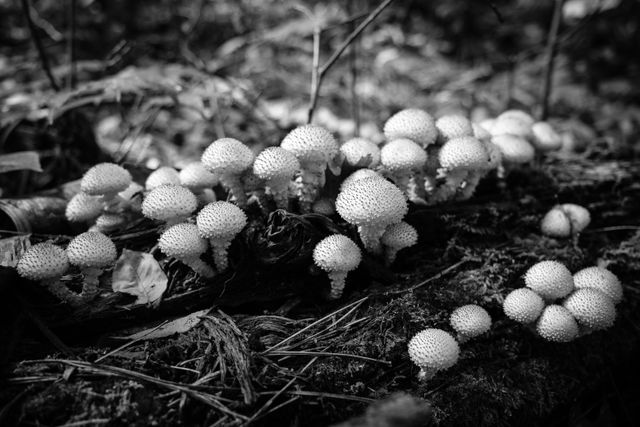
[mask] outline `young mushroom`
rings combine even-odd
[[[552,301],[566,296],[574,290],[574,284],[572,275],[565,265],[559,262],[550,260],[539,262],[528,269],[524,276],[525,285],[547,301]]]
[[[172,167],[166,166],[162,166],[152,172],[147,178],[145,182],[145,190],[150,191],[162,185],[180,185],[180,179],[178,171]]]
[[[388,226],[381,238],[381,242],[384,247],[385,257],[385,262],[387,266],[391,265],[395,259],[398,252],[402,249],[410,247],[416,244],[418,240],[418,234],[416,229],[412,226],[404,221],[399,222]]]
[[[313,259],[315,264],[327,273],[331,283],[331,290],[329,296],[332,299],[338,299],[342,294],[345,286],[346,278],[349,272],[357,268],[362,258],[360,248],[350,239],[343,235],[336,234],[327,237],[320,241],[315,247],[313,253]]]
[[[384,145],[380,151],[380,159],[383,170],[388,176],[405,194],[409,194],[409,188],[410,180],[423,168],[427,158],[427,153],[416,143],[408,139],[396,139]]]
[[[460,351],[458,343],[452,335],[440,329],[430,328],[417,333],[410,341],[408,345],[408,351],[410,358],[420,369],[418,377],[422,382],[431,379],[438,371],[447,369],[453,366],[457,363]]]
[[[575,291],[564,300],[563,306],[569,310],[576,319],[580,325],[585,327],[589,331],[606,329],[612,326],[616,317],[616,312],[613,300],[604,293],[597,289],[591,288],[582,288]]]
[[[103,233],[109,233],[118,229],[124,226],[127,222],[127,218],[120,214],[105,212],[96,219],[95,224],[88,231],[97,231]]]
[[[142,205],[142,213],[146,218],[165,222],[167,227],[185,221],[197,208],[197,199],[195,195],[186,188],[178,185],[162,185],[149,192],[144,199]]]
[[[201,236],[209,240],[213,253],[214,262],[218,271],[222,272],[228,268],[228,249],[236,235],[239,234],[247,223],[247,218],[244,212],[234,204],[223,201],[217,201],[207,205],[197,214],[196,223]]]
[[[438,141],[441,145],[450,140],[465,137],[473,137],[474,135],[473,127],[471,121],[466,117],[459,115],[445,115],[436,120],[435,125],[438,131]]]
[[[220,183],[228,189],[236,204],[240,207],[245,207],[247,203],[247,198],[240,178],[243,173],[251,167],[254,160],[254,155],[250,148],[238,140],[231,138],[222,138],[215,141],[207,147],[202,156],[201,161],[205,168],[215,175],[219,176]]]
[[[376,168],[380,162],[380,150],[376,144],[364,138],[352,138],[341,145],[340,150],[346,164],[353,168]]]
[[[89,169],[84,175],[81,180],[81,191],[86,194],[94,196],[101,196],[102,200],[107,204],[107,210],[114,211],[118,210],[122,201],[118,193],[126,189],[132,181],[130,172],[120,166],[113,163],[100,163]]]
[[[344,190],[347,187],[352,183],[362,179],[371,177],[378,178],[385,180],[385,178],[377,172],[371,169],[359,169],[347,176],[340,185],[340,191]]]
[[[206,251],[208,247],[207,240],[201,237],[198,228],[195,224],[187,223],[182,223],[174,225],[166,230],[160,237],[158,241],[158,248],[166,255],[172,257],[182,262],[203,277],[210,278],[215,275],[214,270],[199,258]]]
[[[561,137],[547,122],[541,121],[533,124],[531,129],[532,131],[532,142],[535,148],[539,151],[545,152],[559,150],[562,146],[563,142]]]
[[[284,209],[288,209],[289,203],[289,186],[296,172],[300,168],[300,164],[294,154],[280,147],[269,147],[259,153],[254,162],[253,167],[253,173],[258,177],[266,182],[266,187],[272,196],[277,208]]]
[[[474,304],[470,304],[459,307],[453,311],[450,317],[450,322],[451,326],[457,333],[457,340],[461,344],[471,339],[479,336],[489,331],[492,321],[488,312],[483,308]]]
[[[546,307],[537,322],[536,327],[537,333],[543,338],[549,341],[562,343],[574,340],[579,335],[579,329],[576,320],[568,309],[562,306],[553,304]]]
[[[68,221],[73,222],[79,222],[88,223],[95,220],[102,213],[104,206],[99,197],[93,196],[80,192],[72,197],[69,201],[65,211],[65,215]]]
[[[492,137],[491,142],[500,148],[502,156],[503,162],[507,164],[523,164],[531,162],[535,156],[535,151],[533,146],[524,138],[520,136],[511,134],[499,134]]]
[[[525,324],[529,324],[537,320],[541,314],[545,306],[544,301],[540,295],[528,288],[520,288],[514,290],[507,295],[503,303],[503,311],[507,317],[519,323]]]
[[[589,288],[593,288],[598,290],[610,297],[615,304],[621,303],[623,296],[623,288],[621,283],[617,276],[605,268],[595,266],[583,269],[574,274],[573,278],[576,289]]]
[[[85,300],[91,299],[98,293],[99,277],[105,268],[115,263],[117,255],[116,247],[109,237],[99,232],[88,231],[79,235],[72,239],[66,249],[66,252],[70,263],[80,268],[84,278],[83,288],[80,297]]]
[[[404,138],[412,140],[424,148],[436,142],[437,135],[437,131],[433,117],[425,111],[419,109],[412,108],[399,111],[388,119],[384,126],[384,135],[388,141]]]
[[[576,236],[588,226],[591,220],[589,211],[584,207],[574,204],[564,204],[554,206],[543,218],[541,222],[541,233],[547,236],[557,238],[565,238],[571,236]]]

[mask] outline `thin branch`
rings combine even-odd
[[[313,61],[312,65],[311,88],[311,95],[309,111],[308,112],[307,123],[311,123],[313,116],[313,114],[319,93],[320,80],[319,67],[320,43],[320,28],[316,26],[313,33]]]
[[[554,66],[557,50],[559,29],[561,24],[562,8],[565,0],[555,0],[555,4],[551,26],[549,32],[548,41],[546,51],[546,63],[544,72],[544,76],[541,105],[540,120],[546,120],[549,112],[549,99],[551,94],[553,73]]]
[[[42,66],[49,80],[52,87],[55,91],[59,91],[60,88],[52,73],[47,56],[41,41],[37,33],[37,29],[33,21],[31,14],[31,6],[28,0],[21,0],[22,9],[29,26],[30,33],[38,52]]]
[[[77,0],[70,0],[69,8],[68,23],[69,27],[68,46],[69,73],[68,80],[68,87],[71,91],[75,87],[77,71],[76,64],[76,45],[75,41],[76,35],[76,18]]]
[[[351,105],[352,117],[355,126],[354,133],[355,138],[359,136],[360,128],[360,120],[359,101],[356,88],[357,80],[357,60],[358,42],[356,41],[351,45],[349,54],[350,74],[350,78],[349,85],[350,83]],[[354,0],[348,0],[348,13],[353,15],[354,4]],[[355,21],[352,21],[349,25],[349,29],[352,33],[355,29]]]

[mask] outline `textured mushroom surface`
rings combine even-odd
[[[615,304],[621,303],[623,296],[623,288],[621,283],[617,276],[610,271],[601,267],[593,266],[581,270],[575,273],[573,277],[576,289],[589,288],[593,288],[601,291],[611,298]]]
[[[201,161],[207,170],[215,174],[225,175],[226,174],[239,174],[251,167],[254,159],[254,155],[250,148],[237,139],[231,138],[222,138],[213,142],[207,147],[202,155]]]
[[[66,219],[73,222],[87,222],[96,219],[102,213],[104,206],[100,199],[97,197],[80,192],[72,197],[68,203],[65,212]]]
[[[402,220],[408,209],[407,203],[401,191],[394,185],[388,181],[374,177],[368,177],[351,183],[340,192],[336,200],[336,208],[341,217],[352,224],[377,224],[384,226],[396,223]]]
[[[564,297],[569,294],[574,290],[573,278],[570,272],[565,265],[559,262],[558,261],[543,261],[536,264],[529,268],[525,274],[524,279],[526,286],[534,291],[547,300],[553,300]]]
[[[445,331],[434,328],[430,328],[417,333],[410,341],[408,345],[408,352],[411,360],[418,366],[423,369],[434,370],[444,370],[449,368],[457,363],[459,356],[459,345],[452,335]]]
[[[606,329],[612,326],[616,317],[616,312],[613,300],[604,293],[594,288],[582,288],[575,291],[564,301],[563,306],[569,310],[579,323],[588,327],[594,330]]]
[[[338,154],[339,146],[331,133],[323,127],[315,125],[303,125],[292,130],[283,140],[280,146],[294,154],[301,163],[312,162],[326,162]]]
[[[452,328],[463,337],[468,338],[473,338],[488,332],[491,326],[491,318],[488,312],[483,308],[474,304],[470,304],[456,308],[450,316],[450,323]]]
[[[300,164],[293,153],[280,147],[268,147],[258,154],[254,162],[253,167],[253,173],[260,178],[267,181],[276,181],[283,180],[288,181],[292,179],[296,171],[300,168]]]
[[[380,161],[386,170],[392,173],[403,171],[408,171],[422,168],[427,159],[427,153],[416,143],[408,139],[396,139],[384,145],[380,151]]]
[[[231,240],[243,229],[247,222],[246,214],[234,204],[223,201],[217,201],[207,205],[198,213],[196,221],[200,233],[204,238],[224,240]]]
[[[81,191],[90,195],[101,195],[115,193],[125,190],[131,182],[131,176],[129,172],[121,166],[111,163],[101,163],[94,166],[87,171],[82,178],[81,183]]]
[[[188,188],[193,191],[200,191],[204,189],[213,187],[218,184],[219,180],[217,176],[206,169],[201,162],[192,162],[183,168],[179,173],[180,184]]]
[[[439,161],[442,167],[448,170],[453,170],[457,169],[466,170],[481,169],[486,168],[489,162],[488,154],[482,142],[476,138],[471,136],[466,136],[448,140],[441,148],[439,152]]]
[[[385,124],[383,131],[386,138],[389,141],[402,138],[407,138],[421,145],[423,148],[431,144],[435,143],[437,136],[437,131],[433,117],[425,111],[419,109],[411,108],[399,111],[388,119]]]
[[[591,221],[591,216],[589,211],[584,207],[576,204],[568,203],[560,205],[560,207],[568,217],[571,223],[573,233],[579,233],[585,229],[589,225]]]
[[[72,239],[66,250],[67,255],[71,264],[84,268],[102,268],[110,265],[115,262],[117,255],[116,248],[111,239],[102,233],[89,231],[81,234]]]
[[[347,141],[340,146],[340,151],[344,157],[344,161],[349,165],[353,167],[358,167],[375,168],[380,162],[380,150],[376,144],[366,139],[357,137],[359,138],[353,138]]]
[[[533,146],[524,138],[518,135],[506,134],[499,134],[501,135],[496,135],[490,140],[497,146],[498,146],[502,154],[503,161],[507,163],[521,164],[531,162],[535,156],[535,151]]]
[[[402,249],[410,247],[414,245],[418,242],[418,232],[413,226],[403,221],[390,225],[386,228],[384,233],[381,238],[381,242],[385,249],[385,256],[387,264],[392,263],[395,259],[398,252]]]
[[[579,330],[577,322],[569,310],[560,305],[548,305],[543,311],[536,325],[536,330],[541,337],[549,341],[562,343],[572,341],[578,336]]]
[[[544,300],[535,292],[527,288],[520,288],[512,291],[507,295],[503,303],[503,310],[506,316],[515,321],[524,324],[532,323],[539,318],[545,306]]]
[[[314,263],[325,271],[329,272],[340,271],[348,272],[354,270],[359,264],[361,260],[361,252],[359,247],[349,238],[343,235],[336,234],[327,237],[320,241],[315,247],[313,253]]]
[[[200,234],[198,228],[195,224],[187,223],[181,223],[168,228],[160,237],[158,241],[158,246],[162,252],[169,256],[177,258],[183,258],[196,257],[205,252],[208,247],[208,242]]]
[[[190,190],[184,187],[176,185],[163,185],[150,191],[144,199],[142,205],[142,212],[145,217],[157,220],[166,221],[174,218],[187,217],[193,213],[197,207],[197,198]]]
[[[178,171],[172,167],[166,166],[162,166],[157,169],[150,174],[147,178],[145,182],[145,188],[149,191],[162,185],[180,185],[180,179]]]
[[[469,119],[460,115],[445,115],[436,120],[435,125],[438,131],[438,140],[442,143],[453,139],[465,137],[470,137],[474,136],[473,126]]]
[[[541,231],[544,235],[552,237],[561,238],[569,237],[571,234],[571,223],[568,216],[565,213],[560,207],[555,207],[546,213],[541,222]]]
[[[365,169],[359,169],[354,172],[344,179],[340,186],[341,191],[352,183],[365,178],[379,178],[383,180],[386,179],[377,172],[371,169]]]
[[[27,249],[18,262],[16,269],[19,275],[30,280],[44,280],[58,277],[64,274],[69,268],[69,261],[65,250],[51,243],[46,242],[36,244]]]

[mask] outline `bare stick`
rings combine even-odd
[[[360,126],[359,101],[356,88],[357,78],[357,56],[358,42],[356,41],[351,45],[349,58],[350,68],[350,85],[351,101],[352,117],[355,126],[354,133],[355,138],[359,136]],[[348,5],[348,11],[349,15],[353,15],[354,3],[355,0],[349,0]],[[355,29],[355,20],[349,23],[349,29],[352,33]]]
[[[52,87],[55,91],[59,91],[60,88],[55,79],[52,73],[47,56],[41,41],[37,33],[36,27],[31,16],[31,6],[28,0],[21,0],[22,10],[27,20],[31,36],[37,49],[41,62],[43,68],[49,80]]]
[[[394,0],[385,0],[370,13],[364,21],[357,26],[357,27],[336,50],[323,66],[319,68],[316,83],[312,90],[311,99],[308,111],[308,118],[307,122],[310,123],[313,117],[314,111],[316,107],[319,90],[320,90],[324,76],[344,52],[363,31],[370,24],[376,19],[379,14],[391,4]]]
[[[546,62],[545,66],[541,105],[540,120],[546,120],[549,112],[549,100],[551,92],[552,84],[553,71],[557,49],[558,34],[560,26],[564,0],[555,0],[555,5],[550,29],[548,39],[546,51]]]
[[[308,112],[307,123],[311,123],[313,116],[313,111],[317,103],[317,99],[319,92],[320,80],[319,71],[320,37],[320,28],[315,25],[313,35],[313,62],[312,66],[311,89],[311,95],[309,111]]]
[[[77,0],[70,0],[69,8],[68,23],[69,27],[68,48],[69,72],[68,82],[68,87],[71,91],[75,86],[77,72],[76,65],[76,47],[75,43],[76,27],[76,12]]]

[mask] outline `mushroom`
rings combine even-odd
[[[236,235],[239,234],[247,222],[247,218],[244,212],[234,204],[223,201],[217,201],[207,205],[197,214],[196,223],[201,236],[209,240],[213,253],[214,262],[218,271],[223,272],[228,266],[228,249]]]
[[[238,140],[231,138],[222,138],[215,141],[207,147],[202,156],[201,161],[205,168],[215,175],[219,176],[220,183],[228,189],[236,204],[241,207],[245,207],[247,203],[247,198],[240,179],[242,173],[251,168],[254,159],[254,155],[250,148]]]
[[[20,276],[33,281],[40,281],[41,285],[46,287],[48,291],[62,301],[76,306],[80,301],[80,297],[62,284],[59,279],[69,269],[69,260],[65,250],[49,242],[35,244],[27,249],[18,262],[16,269]]]
[[[559,206],[565,213],[568,217],[571,223],[572,231],[573,234],[577,234],[581,232],[589,225],[591,221],[591,217],[589,211],[585,208],[581,206],[576,204],[567,203]]]
[[[288,209],[289,201],[289,186],[296,172],[300,167],[300,163],[294,154],[280,147],[269,147],[259,153],[254,162],[253,167],[253,173],[258,177],[266,182],[266,186],[268,191],[272,196],[277,208],[284,209]]]
[[[125,225],[127,221],[126,217],[120,214],[105,212],[97,218],[94,225],[88,231],[96,231],[104,233],[109,233],[116,230]]]
[[[534,120],[531,116],[524,112],[519,110],[508,110],[497,117],[496,120],[491,129],[491,134],[494,136],[505,135],[505,134],[522,137],[526,140],[532,139],[532,127],[534,123]]]
[[[178,171],[172,167],[166,166],[162,166],[157,169],[150,174],[147,178],[145,182],[145,190],[150,191],[162,185],[180,185],[180,179]]]
[[[606,329],[612,326],[616,317],[616,312],[613,300],[600,290],[593,288],[582,288],[575,291],[564,300],[563,306],[569,310],[576,319],[580,325],[586,327],[588,331]]]
[[[572,341],[579,335],[579,329],[576,320],[568,309],[562,306],[553,304],[546,307],[542,313],[536,325],[536,331],[541,337],[549,341],[563,343]]]
[[[422,381],[430,380],[438,371],[448,369],[457,363],[460,351],[458,343],[452,335],[440,329],[432,328],[428,328],[416,334],[410,341],[408,345],[408,351],[410,359],[421,369],[417,377]]]
[[[389,177],[405,194],[409,194],[409,184],[412,177],[423,168],[427,159],[427,153],[416,143],[408,139],[396,139],[384,145],[380,151],[380,159],[383,169]]]
[[[127,209],[133,212],[140,213],[141,209],[144,187],[133,180],[126,189],[117,194],[122,200],[121,204],[122,204],[123,209]]]
[[[463,343],[471,339],[481,335],[489,331],[492,321],[488,312],[483,308],[474,304],[470,304],[459,307],[453,311],[450,317],[450,322],[451,326],[457,333],[457,339],[459,343]]]
[[[178,185],[162,185],[149,192],[144,199],[142,205],[142,213],[146,218],[165,222],[167,227],[182,222],[192,214],[197,208],[197,199],[195,195],[186,188]]]
[[[340,186],[340,191],[341,191],[352,183],[364,178],[374,177],[384,180],[384,177],[377,172],[371,169],[359,169],[352,173],[344,179]]]
[[[503,162],[509,164],[522,164],[531,162],[535,156],[535,151],[533,146],[524,138],[518,135],[506,134],[501,134],[492,136],[491,142],[498,146],[502,155]]]
[[[611,298],[615,305],[621,302],[623,297],[623,288],[621,283],[617,276],[605,268],[601,267],[593,266],[581,270],[573,275],[575,289],[592,288],[599,290]]]
[[[412,226],[404,221],[399,222],[388,226],[381,238],[381,242],[384,247],[385,255],[385,261],[387,266],[391,265],[395,259],[398,252],[402,249],[410,247],[416,244],[418,240],[418,234],[416,229]]]
[[[339,153],[339,147],[333,136],[324,128],[314,125],[303,125],[292,130],[283,140],[280,145],[284,149],[294,154],[300,163],[301,171],[301,182],[298,191],[301,210],[310,213],[312,205],[325,183],[325,172],[329,161],[335,158]]]
[[[364,138],[353,138],[340,145],[340,151],[345,161],[351,168],[375,168],[380,162],[380,150],[376,144]]]
[[[482,126],[480,124],[472,123],[473,136],[480,140],[484,142],[489,141],[490,141],[492,136],[490,132]]]
[[[458,192],[458,198],[461,200],[468,200],[474,193],[482,178],[493,169],[497,169],[501,166],[502,158],[502,154],[499,148],[489,140],[483,140],[481,139],[489,160],[485,167],[470,171],[462,185],[462,189]]]
[[[386,180],[374,177],[359,179],[342,188],[336,199],[336,209],[339,215],[346,221],[357,226],[360,237],[366,249],[375,254],[379,254],[382,248],[380,240],[387,226],[400,222],[408,210],[407,203],[400,189]]]
[[[201,237],[198,228],[195,224],[187,223],[181,223],[172,226],[165,231],[160,237],[158,241],[158,246],[163,253],[180,261],[202,276],[208,278],[212,278],[215,274],[214,270],[200,259],[201,255],[206,252],[208,245],[207,240]]]
[[[122,167],[113,163],[100,163],[89,169],[84,175],[81,180],[81,191],[88,195],[101,196],[103,201],[107,204],[107,210],[114,211],[121,208],[120,204],[122,201],[118,193],[126,189],[132,181],[130,173]]]
[[[193,192],[197,197],[205,196],[205,190],[209,190],[220,182],[219,181],[218,177],[205,168],[201,162],[192,162],[183,168],[179,173],[180,184]]]
[[[436,120],[435,125],[438,131],[438,141],[441,145],[450,140],[465,137],[473,137],[474,133],[471,121],[467,118],[461,115],[445,115]]]
[[[537,320],[541,314],[545,306],[544,301],[540,295],[528,288],[520,288],[514,290],[508,294],[503,303],[503,311],[507,317],[519,323],[525,324],[529,324]]]
[[[423,110],[412,108],[399,111],[388,119],[384,126],[384,135],[388,141],[404,138],[409,139],[417,143],[424,148],[436,142],[437,135],[437,131],[433,117]]]
[[[79,235],[72,239],[66,249],[67,256],[71,264],[80,267],[84,280],[82,291],[80,297],[86,300],[92,298],[98,293],[99,277],[105,268],[115,263],[117,255],[116,247],[109,237],[99,232],[88,231]]]
[[[65,215],[68,221],[73,222],[83,222],[87,223],[95,220],[102,213],[104,206],[103,202],[101,201],[99,197],[93,196],[80,192],[72,197],[68,203],[65,211]]]
[[[547,301],[552,301],[556,299],[565,297],[574,290],[573,278],[570,272],[564,264],[556,261],[549,260],[537,263],[528,269],[524,276],[525,285],[538,294]]]
[[[315,201],[312,206],[312,212],[315,213],[321,214],[325,216],[331,216],[336,213],[335,206],[335,202],[330,198],[324,197]]]
[[[543,218],[541,222],[541,232],[545,235],[557,238],[563,238],[578,234],[586,228],[590,222],[590,212],[585,208],[575,204],[563,204],[554,206]]]
[[[533,124],[531,129],[532,131],[532,143],[536,149],[543,152],[559,150],[563,144],[561,136],[553,129],[549,123],[542,121]]]
[[[331,290],[329,296],[332,299],[338,299],[342,295],[345,285],[346,278],[349,272],[356,269],[360,263],[362,257],[360,249],[352,240],[343,235],[336,234],[327,237],[320,241],[315,247],[313,253],[313,259],[315,264],[327,273],[331,283]]]

